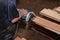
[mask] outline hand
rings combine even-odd
[[[18,12],[20,12],[19,15],[19,17],[26,16],[27,14],[27,12],[23,9],[18,9]]]
[[[17,22],[18,21],[19,21],[22,16],[26,16],[27,14],[27,12],[23,9],[16,9],[19,10],[17,11],[22,13],[19,13],[19,15],[19,17],[15,18],[12,20],[10,21],[13,23]]]

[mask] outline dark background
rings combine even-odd
[[[56,7],[60,6],[60,0],[17,0],[17,8],[27,8],[33,11],[38,15],[39,15],[39,11],[43,9],[44,8],[52,8],[52,9]]]

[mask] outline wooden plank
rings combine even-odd
[[[21,40],[21,38],[20,37],[16,37],[15,40]]]
[[[17,36],[15,39],[16,40],[27,40],[25,38],[21,38]]]
[[[50,18],[59,22],[60,22],[60,13],[59,15],[56,11],[49,9],[43,9],[40,13],[40,15],[43,15]]]
[[[54,10],[60,14],[60,7],[58,7],[56,8],[52,9]]]
[[[54,32],[60,35],[60,25],[47,20],[40,17],[36,16],[37,17],[31,20],[36,23],[36,24],[41,26],[45,28]]]

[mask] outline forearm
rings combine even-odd
[[[27,14],[27,12],[23,9],[17,9],[19,10],[17,11],[22,13],[19,13],[19,17],[15,18],[12,20],[11,19],[11,23],[15,23],[20,20],[22,16],[26,16]]]
[[[12,21],[11,19],[11,23],[15,23],[19,21],[21,18],[22,17],[16,17],[18,18],[14,18]]]

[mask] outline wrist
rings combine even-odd
[[[21,19],[22,16],[19,16],[18,19]]]

